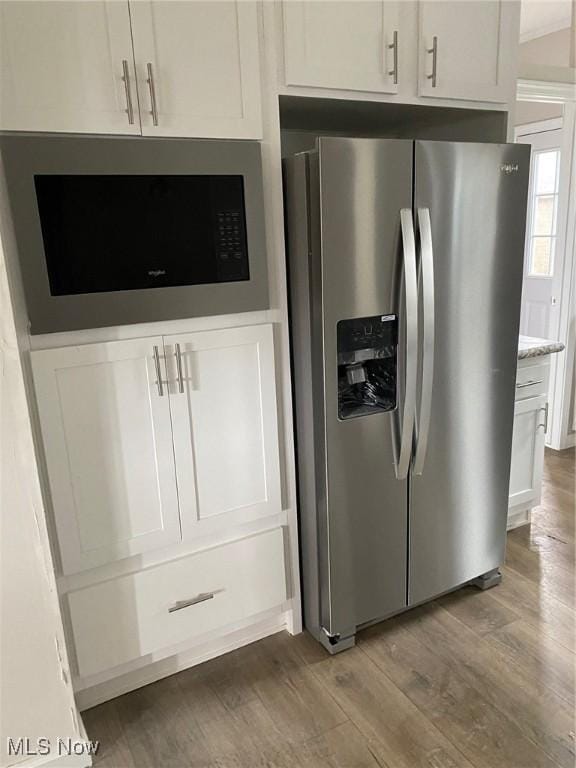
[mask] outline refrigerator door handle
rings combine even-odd
[[[422,289],[423,322],[422,327],[422,368],[420,402],[415,424],[416,444],[413,471],[416,475],[422,475],[426,455],[431,415],[431,410],[434,358],[434,278],[433,251],[431,230],[430,213],[428,208],[418,208],[418,225],[420,241],[420,260],[418,282]]]
[[[408,474],[412,452],[415,417],[416,397],[418,313],[418,293],[416,263],[416,253],[415,238],[412,211],[406,208],[400,210],[401,224],[404,286],[405,296],[406,341],[405,393],[401,424],[395,429],[394,450],[396,479],[405,479]]]

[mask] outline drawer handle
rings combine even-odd
[[[532,380],[527,382],[516,384],[516,388],[523,388],[527,387],[544,383],[543,380]]]
[[[193,598],[186,600],[176,602],[175,605],[171,606],[168,610],[169,614],[197,604],[210,600],[214,598],[216,593],[214,592],[209,593],[202,593]]]
[[[545,418],[544,423],[538,423],[537,425],[537,429],[541,427],[545,428],[544,429],[544,434],[546,434],[548,430],[548,424],[549,406],[548,401],[544,407],[540,409],[540,413],[543,410],[545,413]]]

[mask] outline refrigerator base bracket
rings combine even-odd
[[[471,585],[483,590],[489,589],[501,583],[502,577],[500,570],[496,568],[474,579],[470,583]]]
[[[343,636],[340,634],[331,634],[322,626],[319,638],[318,638],[323,646],[329,653],[333,655],[347,649],[352,648],[355,644],[355,633],[347,636]]]

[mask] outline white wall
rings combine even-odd
[[[0,659],[0,766],[8,766],[26,759],[7,755],[7,737],[50,738],[55,745],[57,737],[80,739],[79,726],[73,696],[44,518],[43,508],[13,313],[13,299],[8,286],[6,259],[11,240],[5,205],[0,196]]]

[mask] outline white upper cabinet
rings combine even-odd
[[[33,2],[21,0],[3,0],[0,4],[0,129],[6,130],[140,134],[129,11],[127,2],[106,2],[99,0],[88,2]],[[130,97],[133,105],[132,116],[127,111]]]
[[[177,477],[184,539],[197,537],[281,511],[279,462],[272,329],[270,324],[164,337],[169,385]]]
[[[258,26],[256,3],[247,0],[208,2],[192,0],[134,0],[130,5],[143,135],[254,138],[261,138],[259,49]]]
[[[166,136],[261,138],[261,124],[258,17],[256,3],[250,0],[200,2],[195,0],[79,0],[53,1],[0,0],[0,129],[9,130],[135,134]]]
[[[158,365],[163,365],[162,337],[114,342],[32,352],[32,362],[52,500],[64,573],[69,574],[177,542],[181,540],[168,395],[166,389],[158,389],[154,350],[158,349]]]
[[[419,95],[445,98],[491,102],[505,102],[510,96],[511,84],[515,77],[514,64],[519,33],[518,24],[518,4],[507,0],[467,0],[463,2],[428,0],[419,3]]]
[[[284,49],[286,84],[375,92],[396,93],[398,76],[399,14],[399,2],[367,0],[355,2],[316,0],[297,1],[288,0],[283,3]]]

